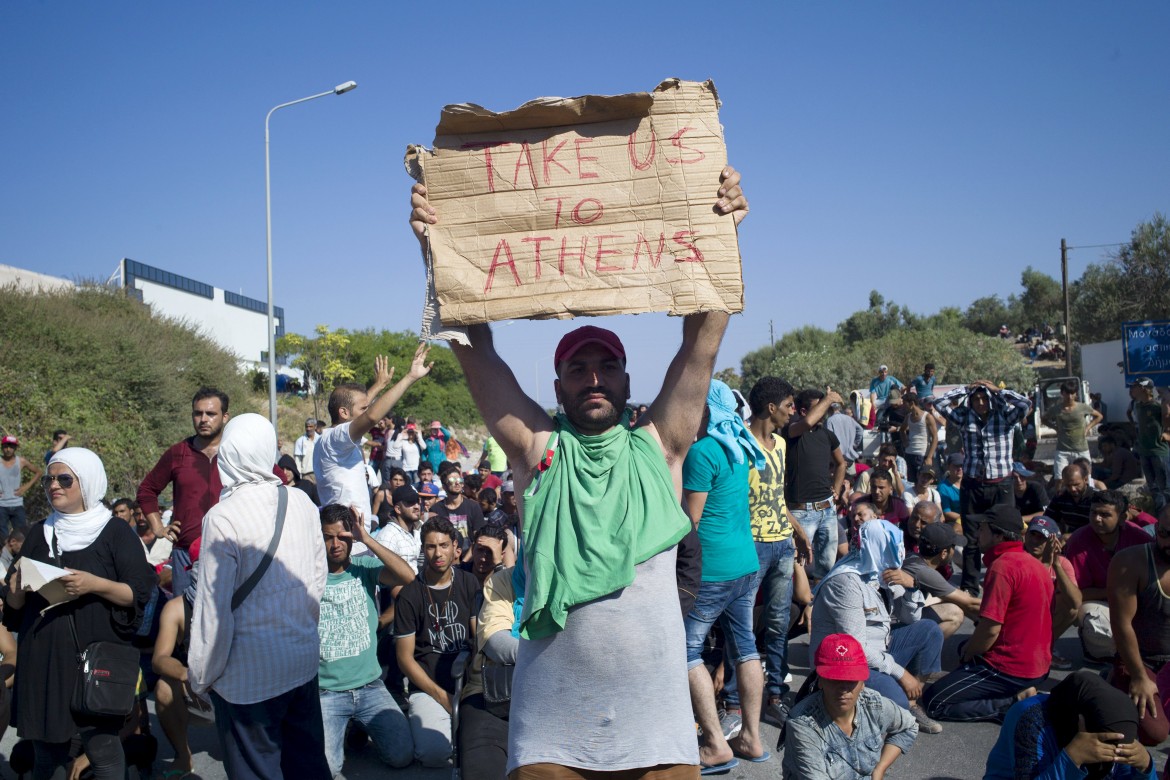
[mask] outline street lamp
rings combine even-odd
[[[266,195],[267,257],[267,304],[268,326],[268,359],[270,420],[275,430],[277,423],[275,357],[275,326],[273,292],[271,223],[271,196],[270,191],[269,122],[273,113],[279,109],[330,95],[340,95],[357,88],[357,83],[351,80],[338,85],[331,90],[278,105],[269,111],[265,120],[265,161]]]

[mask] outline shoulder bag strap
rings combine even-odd
[[[278,504],[275,531],[264,557],[258,567],[233,595],[231,606],[233,613],[244,602],[250,593],[265,574],[274,557],[280,541],[285,521],[287,506],[287,487],[278,485]]]
[[[75,623],[74,611],[70,609],[68,615],[68,619],[71,633],[77,650],[79,660],[83,651],[78,639]],[[55,526],[52,530],[52,553],[55,560],[60,567],[64,569],[58,544]]]

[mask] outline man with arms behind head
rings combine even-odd
[[[590,325],[564,336],[554,356],[556,398],[566,411],[554,421],[521,390],[510,367],[496,354],[488,325],[468,328],[473,348],[452,344],[482,417],[509,458],[518,491],[526,496],[521,504],[527,584],[509,724],[508,768],[517,779],[552,777],[579,770],[654,772],[658,778],[696,776],[698,755],[687,685],[684,636],[675,579],[675,546],[691,527],[681,508],[682,463],[698,428],[718,349],[729,319],[724,312],[692,313],[683,320],[683,344],[669,367],[661,392],[633,432],[620,424],[630,392],[624,348],[615,333]],[[734,169],[725,169],[715,209],[739,222],[748,210]],[[422,185],[414,185],[411,223],[425,250],[427,225],[439,221]],[[564,690],[574,691],[573,707],[565,707]],[[610,465],[599,475],[601,459]]]

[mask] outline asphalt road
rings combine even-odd
[[[919,735],[912,750],[897,761],[888,777],[903,780],[977,780],[982,777],[987,755],[998,736],[998,725],[983,723],[957,724],[947,722],[941,735]],[[367,745],[364,749],[348,754],[343,775],[350,780],[393,777],[402,780],[448,780],[451,775],[450,769],[425,769],[416,764],[405,769],[393,770],[380,763],[372,746]],[[189,739],[195,752],[196,771],[191,779],[217,780],[226,779],[213,726],[192,726]],[[727,774],[715,776],[728,780],[777,780],[780,774],[781,753],[776,748],[779,730],[767,724],[762,725],[765,747],[773,752],[773,759],[760,765],[744,762]],[[792,642],[791,657],[794,690],[802,683],[808,669],[807,635]],[[956,647],[963,638],[970,635],[973,625],[967,620],[960,632],[949,640],[944,648],[943,665],[946,670],[957,665]],[[152,716],[152,732],[160,738],[159,760],[155,767],[155,777],[161,777],[162,771],[168,768],[172,752],[157,721]],[[1057,651],[1066,658],[1080,659],[1079,642],[1073,629],[1059,641]],[[0,743],[0,752],[7,758],[16,740],[14,730],[10,728]],[[1161,769],[1166,760],[1170,740],[1154,750],[1155,765]],[[1066,676],[1068,672],[1055,672],[1042,688],[1046,690]],[[16,778],[5,762],[0,771],[4,778]]]

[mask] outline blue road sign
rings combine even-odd
[[[1159,386],[1170,386],[1170,321],[1146,321],[1122,323],[1122,336],[1124,356],[1124,372],[1127,385],[1133,382],[1137,377],[1148,376]]]

